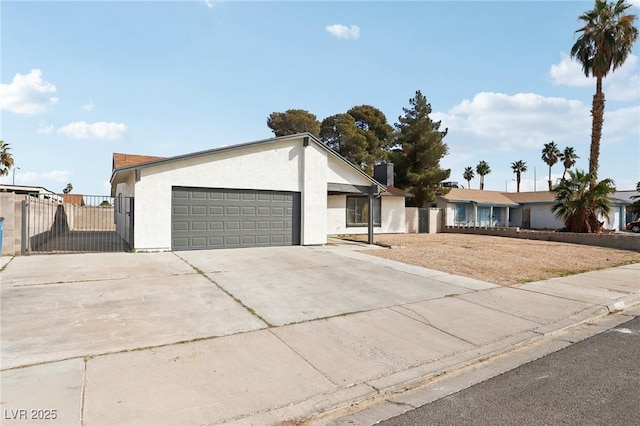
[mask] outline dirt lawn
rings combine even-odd
[[[374,243],[392,247],[386,250],[365,250],[364,253],[427,268],[504,285],[509,285],[540,280],[640,262],[640,253],[622,250],[564,243],[477,235],[451,234],[409,234],[375,235]],[[366,242],[367,236],[355,236],[348,238]]]

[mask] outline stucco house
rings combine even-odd
[[[448,193],[437,198],[437,206],[442,209],[445,226],[463,226],[480,227],[511,226],[512,209],[518,208],[520,205],[516,202],[512,200],[503,193],[496,191],[480,190],[457,188],[452,188]]]
[[[551,191],[538,191],[534,192],[505,193],[505,195],[515,202],[519,203],[519,207],[513,209],[512,214],[512,226],[516,226],[528,229],[559,229],[564,226],[563,222],[557,218],[551,209],[555,202],[555,193]]]
[[[373,199],[373,233],[392,233],[405,232],[405,193],[377,182],[310,134],[306,133],[257,141],[166,158],[120,154],[114,154],[111,181],[111,192],[119,201],[115,212],[118,231],[133,248],[141,251],[206,249],[262,246],[326,244],[328,235],[368,233],[369,197]]]
[[[523,192],[515,193],[470,189],[453,188],[449,193],[438,198],[438,207],[442,208],[444,213],[445,226],[497,227],[504,226],[519,227],[529,229],[561,229],[564,225],[562,221],[555,216],[551,209],[555,203],[555,193],[551,191]],[[609,216],[599,217],[606,229],[624,230],[626,222],[626,207],[634,201],[630,197],[637,191],[618,191],[610,197],[611,209]]]

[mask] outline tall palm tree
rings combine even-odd
[[[527,163],[522,160],[518,160],[518,161],[511,163],[511,167],[513,171],[516,175],[517,188],[517,192],[520,192],[521,177],[521,173],[527,172],[527,168],[526,164]]]
[[[552,189],[552,183],[551,174],[552,166],[558,162],[561,153],[557,145],[554,141],[544,144],[542,151],[542,160],[549,166],[548,187],[550,192]]]
[[[9,151],[10,151],[10,144],[4,142],[4,141],[0,140],[0,176],[5,176],[9,174],[9,169],[14,166],[14,161],[12,155]]]
[[[473,169],[471,166],[467,166],[469,167],[466,167],[463,174],[463,178],[468,182],[468,189],[470,189],[470,182],[475,176],[475,174]]]
[[[476,167],[476,171],[480,177],[480,190],[484,190],[484,176],[490,173],[491,172],[490,167],[487,162],[483,161],[480,161]]]
[[[591,174],[578,170],[568,172],[569,178],[563,179],[555,189],[557,202],[551,209],[557,217],[563,220],[566,230],[573,232],[597,232],[601,229],[602,225],[598,218],[600,214],[609,215],[611,204],[608,196],[616,191],[614,183],[610,178],[595,183]]]
[[[564,168],[562,179],[565,179],[566,174],[567,170],[574,166],[576,162],[576,160],[580,158],[575,152],[574,147],[567,146],[564,150],[559,157],[563,164]]]
[[[594,9],[585,12],[578,18],[585,25],[575,32],[581,33],[571,49],[571,57],[576,59],[581,63],[583,71],[586,77],[592,76],[596,78],[596,91],[593,97],[592,106],[592,127],[589,164],[589,172],[595,184],[597,177],[600,146],[604,116],[605,98],[602,88],[602,81],[608,74],[623,65],[632,49],[632,45],[638,39],[638,30],[634,25],[636,15],[624,13],[632,6],[623,0],[608,3],[604,0],[595,0]]]

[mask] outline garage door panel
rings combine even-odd
[[[227,206],[226,209],[225,214],[228,216],[232,215],[235,216],[239,216],[240,214],[240,207],[236,206]]]
[[[192,206],[191,207],[191,215],[193,215],[206,216],[207,212],[207,208],[206,206],[202,206],[194,205]]]
[[[203,221],[196,221],[198,222],[193,221],[195,222],[191,222],[191,231],[195,231],[197,232],[202,231],[206,231],[207,229],[207,223]]]
[[[225,230],[230,231],[238,231],[240,228],[240,222],[234,221],[229,221],[225,222]]]
[[[188,231],[189,229],[189,222],[183,221],[177,221],[173,222],[173,230],[182,231]]]
[[[300,193],[294,193],[254,190],[243,190],[200,188],[182,188],[178,187],[173,189],[172,206],[172,249],[179,250],[285,245],[300,244]]]
[[[224,229],[224,222],[220,221],[212,221],[210,222],[209,223],[209,231],[220,231]]]
[[[173,194],[173,198],[182,199],[188,199],[190,198],[189,193],[189,191],[181,190],[174,190]]]
[[[192,247],[197,248],[206,247],[206,242],[207,238],[203,236],[204,237],[193,237],[190,239],[190,243]]]
[[[224,237],[220,236],[214,237],[209,236],[211,237],[208,237],[208,244],[210,248],[224,248]]]
[[[189,207],[187,206],[174,206],[173,209],[173,214],[176,215],[188,215],[189,211]]]

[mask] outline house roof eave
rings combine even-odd
[[[229,146],[215,148],[161,159],[147,162],[140,164],[122,167],[112,171],[112,176],[111,180],[112,184],[116,175],[123,172],[141,169],[174,162],[206,155],[230,151],[262,144],[292,139],[307,138],[346,165],[353,171],[365,178],[373,185],[377,185],[379,193],[387,191],[384,186],[358,168],[339,154],[329,148],[321,141],[313,135],[309,133],[301,133],[297,134],[253,141]]]

